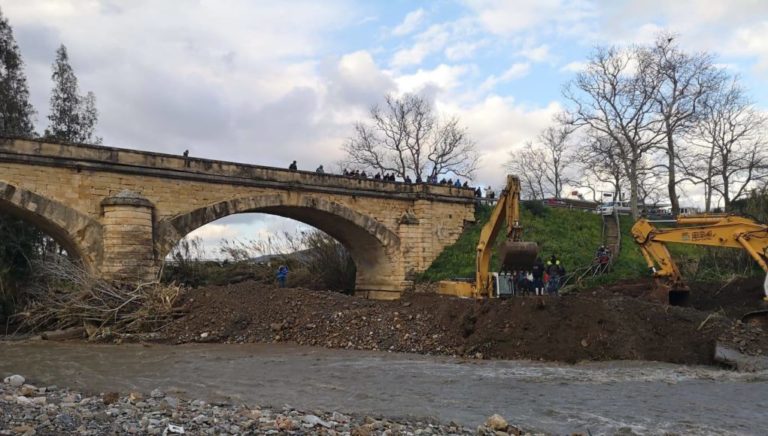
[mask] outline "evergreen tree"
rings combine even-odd
[[[56,53],[56,59],[53,65],[52,79],[54,83],[50,101],[49,125],[44,135],[48,138],[75,143],[100,143],[102,139],[93,136],[98,116],[95,104],[95,96],[91,91],[84,96],[80,95],[77,80],[68,58],[66,47],[62,44]]]
[[[18,46],[13,36],[12,29],[0,9],[0,135],[15,137],[35,137],[32,119],[35,111],[29,101],[29,92],[23,69],[23,63]],[[14,310],[14,305],[19,299],[15,292],[16,285],[28,276],[30,268],[30,261],[39,250],[45,235],[33,226],[18,219],[0,212],[0,322],[4,322],[6,317]]]
[[[29,92],[23,69],[23,63],[19,49],[12,32],[12,28],[0,9],[0,135],[28,137],[34,136],[34,130],[32,119],[35,112],[29,101]]]

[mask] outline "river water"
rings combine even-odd
[[[670,432],[684,434],[768,434],[768,373],[743,374],[714,368],[643,362],[612,362],[571,365],[522,361],[470,361],[450,358],[391,353],[338,350],[271,344],[196,344],[176,346],[108,345],[44,342],[0,342],[0,376],[18,372],[37,384],[62,386],[92,392],[138,390],[144,392],[157,388],[189,399],[224,400],[275,406],[288,405],[308,410],[334,410],[392,417],[431,417],[475,427],[492,413],[499,413],[513,423],[549,433],[582,432],[596,434],[654,434]]]

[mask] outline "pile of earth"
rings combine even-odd
[[[712,364],[715,344],[719,341],[748,354],[758,355],[768,352],[768,337],[760,327],[743,324],[713,302],[701,297],[710,309],[666,306],[642,298],[650,290],[650,282],[624,284],[556,297],[521,297],[504,300],[473,300],[452,298],[426,293],[408,293],[398,301],[372,301],[335,293],[302,289],[278,289],[255,283],[242,283],[226,286],[201,288],[189,291],[181,300],[187,314],[159,331],[159,340],[171,343],[202,342],[285,342],[326,347],[438,354],[488,358],[549,360],[571,362],[586,360],[650,360],[689,364]],[[748,286],[747,282],[728,286]]]

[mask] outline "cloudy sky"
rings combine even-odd
[[[636,0],[482,0],[388,1],[125,0],[0,0],[0,7],[12,26],[22,51],[40,132],[46,127],[51,67],[57,45],[66,44],[82,90],[95,92],[100,113],[98,132],[106,145],[176,153],[188,148],[193,156],[284,167],[295,158],[302,169],[313,169],[320,164],[331,166],[342,157],[340,146],[351,132],[351,123],[365,116],[367,108],[387,93],[421,92],[433,99],[440,113],[459,115],[480,148],[483,161],[475,183],[501,185],[508,153],[538,133],[561,107],[561,87],[581,66],[593,45],[650,41],[660,29],[676,32],[684,49],[713,51],[722,65],[740,76],[760,106],[768,108],[768,0]],[[294,225],[284,220],[253,215],[222,220],[198,232],[210,240],[225,237],[246,237]]]

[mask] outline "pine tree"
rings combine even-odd
[[[91,92],[83,96],[79,94],[77,78],[69,62],[66,47],[62,44],[56,53],[56,59],[53,65],[52,79],[54,83],[50,101],[49,125],[44,135],[48,138],[75,143],[100,143],[101,139],[93,136],[98,117],[95,102],[95,95]]]
[[[19,48],[14,38],[12,29],[0,9],[0,135],[12,137],[35,137],[32,119],[35,112],[29,101],[29,93]],[[30,272],[30,261],[37,252],[44,235],[39,229],[17,218],[12,217],[0,211],[0,322],[14,310],[14,303],[20,300],[14,291],[14,285],[25,278]]]
[[[29,92],[23,69],[23,63],[19,48],[14,37],[11,27],[0,9],[0,135],[27,137],[34,137],[34,129],[32,119],[35,112],[29,101]]]

